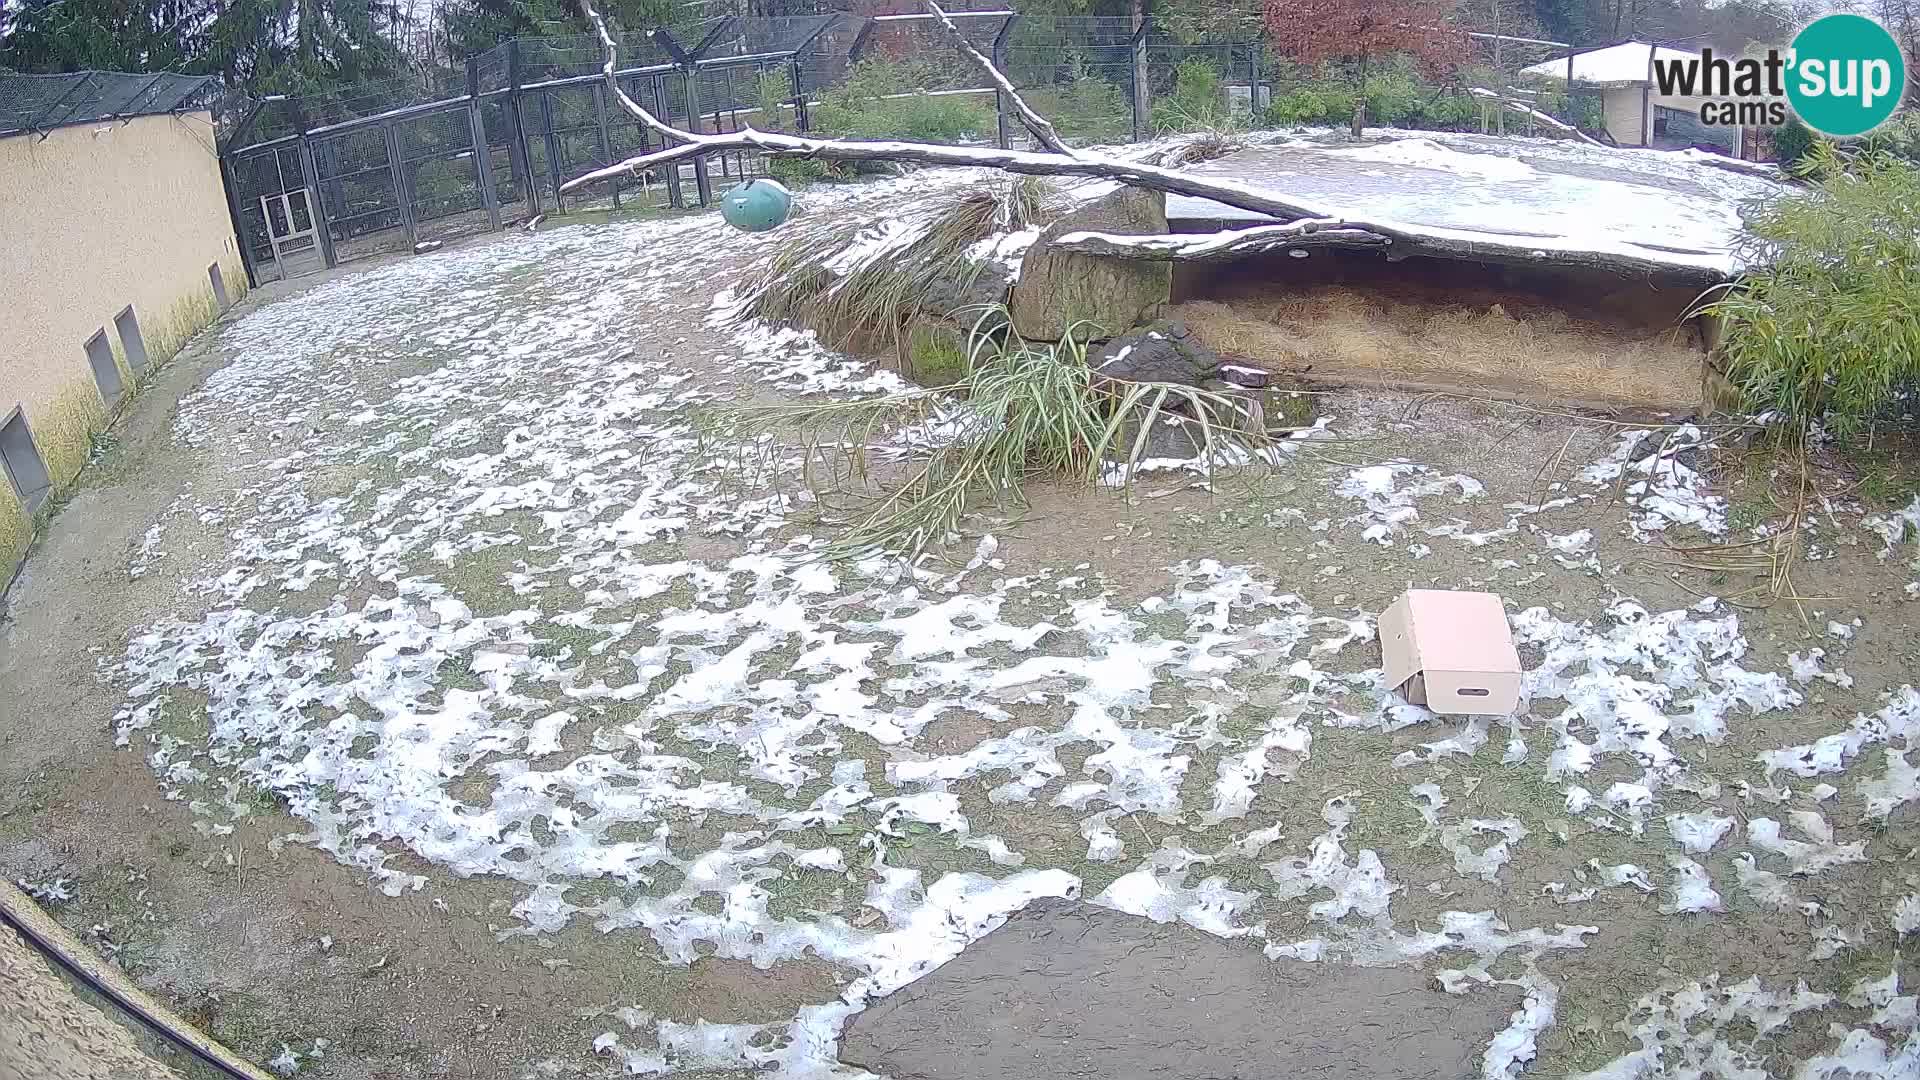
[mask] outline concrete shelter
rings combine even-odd
[[[1740,157],[1742,129],[1701,124],[1698,118],[1701,106],[1721,98],[1660,94],[1654,76],[1654,60],[1698,60],[1699,53],[1638,41],[1630,41],[1532,65],[1520,70],[1521,77],[1537,82],[1599,90],[1601,96],[1604,128],[1619,146],[1670,149],[1712,145]]]

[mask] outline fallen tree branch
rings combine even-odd
[[[926,6],[938,20],[954,43],[976,63],[1014,107],[1021,122],[1043,146],[1055,153],[1071,157],[1078,156],[1063,141],[1050,121],[1031,108],[1010,82],[989,59],[970,43],[943,9],[933,0],[927,0]]]
[[[1052,249],[1085,254],[1148,261],[1176,261],[1197,260],[1311,246],[1386,246],[1393,241],[1375,232],[1351,228],[1336,219],[1309,218],[1283,224],[1265,225],[1216,233],[1190,234],[1130,235],[1088,231],[1069,232],[1052,241]]]
[[[1334,217],[1319,217],[1211,233],[1128,235],[1085,231],[1066,233],[1052,243],[1051,248],[1092,255],[1150,261],[1193,261],[1307,247],[1335,247],[1381,250],[1390,262],[1420,256],[1528,266],[1584,267],[1634,275],[1655,275],[1709,283],[1725,280],[1726,274],[1717,266],[1638,253],[1636,244],[1621,244],[1614,250],[1603,251],[1569,244],[1554,236],[1508,241],[1465,230],[1356,221]],[[1710,254],[1694,252],[1674,252],[1680,256]]]
[[[1481,87],[1470,87],[1467,92],[1474,97],[1493,100],[1511,111],[1521,114],[1571,136],[1589,145],[1606,148],[1606,144],[1584,133],[1574,126],[1559,120],[1517,99],[1505,97],[1490,89]]]
[[[995,169],[1016,174],[1107,179],[1135,187],[1203,199],[1289,223],[1315,218],[1314,231],[1335,228],[1351,234],[1338,241],[1354,246],[1385,246],[1390,260],[1425,255],[1519,264],[1599,267],[1622,273],[1673,275],[1706,282],[1723,281],[1728,275],[1715,252],[1672,251],[1673,258],[1663,258],[1653,249],[1621,242],[1599,252],[1559,236],[1528,234],[1499,235],[1451,228],[1356,220],[1319,204],[1288,198],[1267,189],[1143,162],[1082,152],[1042,153],[914,142],[819,139],[748,128],[708,135],[679,129],[653,115],[624,92],[617,82],[617,45],[604,20],[588,0],[582,1],[607,53],[602,72],[618,103],[643,125],[677,144],[586,173],[560,186],[565,193],[593,183],[716,152],[749,150],[779,156],[817,157],[843,161],[885,161]],[[1240,237],[1242,230],[1216,235],[1212,242],[1230,250],[1240,243],[1278,245],[1272,233]],[[1149,252],[1186,250],[1181,244],[1109,237],[1109,245]],[[1376,235],[1382,242],[1358,240],[1360,233]]]

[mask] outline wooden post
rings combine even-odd
[[[1133,37],[1131,42],[1132,56],[1132,86],[1133,142],[1146,141],[1150,118],[1149,75],[1147,44],[1148,23],[1144,13],[1144,0],[1132,0]]]
[[[1001,149],[1011,149],[1007,98],[1005,92],[995,89],[996,126],[997,144]],[[1013,25],[1020,16],[1016,13],[1007,16],[993,43],[991,58],[995,67],[1004,72],[1006,43]]]
[[[1259,124],[1259,118],[1264,108],[1261,102],[1260,94],[1262,78],[1262,61],[1266,38],[1262,36],[1249,45],[1251,57],[1250,117],[1257,128]]]

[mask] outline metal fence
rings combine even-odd
[[[51,75],[0,75],[0,137],[30,133],[42,134],[64,126],[209,108],[218,89],[218,80],[211,76],[192,76],[167,73],[134,74],[86,71]]]
[[[374,253],[400,250],[587,205],[681,207],[709,203],[717,186],[768,172],[765,156],[743,151],[713,153],[563,195],[560,186],[585,172],[665,147],[659,135],[634,122],[608,93],[599,39],[581,35],[512,40],[468,61],[463,74],[356,86],[323,95],[256,102],[232,123],[223,141],[223,160],[236,223],[255,278],[280,277]],[[919,137],[1025,147],[1029,139],[1002,98],[928,14],[715,17],[679,33],[626,34],[618,39],[618,84],[624,92],[681,129],[711,133],[753,128],[866,137]],[[1325,81],[1306,71],[1272,61],[1255,24],[1221,40],[1195,36],[1191,28],[1105,16],[1030,16],[996,9],[951,11],[962,34],[1005,72],[1022,95],[1072,141],[1111,144],[1146,138],[1157,130],[1242,122],[1273,104],[1276,117]],[[1519,66],[1553,54],[1557,43],[1477,36],[1474,64],[1494,89],[1507,94]],[[1490,129],[1532,121],[1453,87],[1449,124]],[[1565,116],[1569,103],[1542,101],[1541,111]],[[937,122],[937,134],[914,125]]]
[[[590,35],[512,40],[468,61],[462,76],[391,80],[296,98],[268,98],[234,112],[222,141],[222,159],[233,215],[251,271],[260,279],[284,277],[379,252],[401,251],[584,204],[707,205],[716,187],[768,171],[765,156],[743,151],[716,153],[563,196],[559,186],[584,172],[664,147],[659,136],[626,116],[604,85],[602,44]],[[619,38],[619,86],[658,115],[683,129],[712,133],[753,127],[794,132],[819,131],[822,106],[831,112],[837,95],[869,94],[881,115],[932,94],[962,113],[954,137],[1025,146],[1027,136],[980,73],[957,54],[942,28],[927,15],[823,15],[712,18],[684,33],[627,34]],[[1072,139],[1109,143],[1141,138],[1153,129],[1154,99],[1170,92],[1181,60],[1204,56],[1228,83],[1249,88],[1259,81],[1261,41],[1178,42],[1150,22],[1136,31],[1125,17],[1028,17],[996,9],[951,12],[966,38],[997,61],[1018,87]],[[900,86],[869,86],[878,71],[892,72]]]

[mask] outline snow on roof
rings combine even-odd
[[[1294,134],[1262,143],[1197,167],[1199,174],[1237,180],[1327,208],[1337,216],[1383,222],[1441,239],[1490,239],[1529,245],[1544,259],[1571,253],[1615,254],[1662,263],[1676,270],[1735,275],[1742,266],[1735,252],[1743,235],[1740,203],[1782,191],[1777,179],[1716,167],[1704,153],[1596,147],[1566,141],[1465,133],[1382,131],[1372,141],[1355,145],[1337,131]],[[1165,203],[1169,220],[1243,225],[1263,216],[1199,198],[1171,194]]]
[[[1635,41],[1577,54],[1573,58],[1573,82],[1597,85],[1648,83],[1651,69],[1650,56],[1666,60],[1698,59],[1698,54]],[[1568,65],[1566,57],[1532,65],[1521,69],[1520,75],[1566,82]]]

